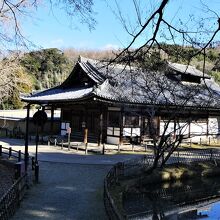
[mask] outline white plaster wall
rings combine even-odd
[[[192,135],[203,135],[207,134],[207,123],[203,122],[191,122],[190,126],[190,130]]]
[[[214,118],[210,117],[208,120],[208,126],[209,134],[218,134],[219,133],[219,129],[218,118]]]
[[[180,129],[181,129],[181,132],[180,133],[184,135],[188,135],[189,131],[189,127],[187,123],[178,123],[180,124],[176,124],[176,129],[179,128],[176,133],[178,134]],[[170,122],[166,131],[165,135],[167,135],[173,133],[174,129],[174,122]],[[165,122],[163,121],[161,121],[160,124],[160,135],[162,135],[164,131],[165,126]]]
[[[109,144],[113,144],[118,145],[119,143],[119,139],[120,141],[119,137],[115,137],[107,136],[107,143]]]
[[[210,143],[208,142],[215,143],[220,142],[220,132],[220,117],[209,117],[208,120],[208,130],[209,134],[207,137],[207,123],[205,122],[191,122],[190,127],[190,138],[192,142],[203,143]],[[179,123],[180,125],[180,127],[184,127],[181,133],[185,135],[188,135],[189,133],[189,125],[186,126],[185,127],[186,123]],[[172,122],[170,122],[166,134],[168,134],[174,130],[174,123]],[[160,136],[163,133],[165,124],[163,121],[161,121],[160,126]]]

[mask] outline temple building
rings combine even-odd
[[[37,104],[44,106],[52,112],[56,109],[61,109],[60,135],[65,135],[67,127],[71,127],[71,135],[83,136],[84,127],[88,129],[88,137],[100,143],[120,144],[124,142],[132,141],[140,143],[143,137],[150,137],[152,133],[150,124],[154,124],[154,134],[160,137],[163,133],[166,126],[166,133],[171,132],[178,125],[185,124],[182,134],[188,137],[207,137],[211,135],[217,137],[220,132],[220,128],[219,124],[220,120],[220,88],[209,75],[205,74],[191,66],[174,63],[167,63],[163,71],[146,71],[143,69],[119,64],[111,65],[107,63],[80,57],[69,76],[61,85],[41,92],[22,97],[22,100],[26,102],[30,105]]]

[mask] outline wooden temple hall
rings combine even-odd
[[[124,142],[133,141],[139,143],[143,137],[150,137],[150,133],[149,122],[154,123],[155,133],[159,138],[163,131],[166,121],[172,119],[173,122],[169,124],[171,130],[177,120],[180,123],[188,123],[187,127],[184,131],[184,135],[190,137],[214,135],[217,137],[219,133],[220,99],[220,88],[211,77],[190,66],[174,63],[167,63],[163,72],[153,72],[146,71],[133,67],[126,67],[122,65],[107,65],[106,63],[80,57],[69,76],[61,85],[41,92],[22,97],[22,100],[31,105],[36,103],[52,110],[61,108],[60,129],[59,135],[65,135],[67,127],[71,127],[71,133],[73,141],[76,136],[83,139],[84,128],[88,128],[88,139],[92,140],[99,143],[120,144]]]

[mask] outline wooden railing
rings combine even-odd
[[[0,157],[4,155],[8,156],[6,157],[8,158],[12,158],[17,159],[17,160],[19,163],[22,159],[23,161],[25,157],[24,153],[21,152],[21,150],[17,151],[12,149],[11,147],[7,148],[2,146],[1,144],[0,146]]]
[[[24,196],[25,191],[27,187],[27,175],[25,174],[16,181],[8,191],[4,194],[0,200],[0,219],[3,220],[8,220],[15,212],[21,201]]]

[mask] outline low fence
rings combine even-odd
[[[7,155],[8,158],[13,158],[18,160],[19,163],[22,159],[23,161],[25,157],[25,154],[20,151],[22,150],[17,151],[12,149],[11,147],[7,148],[2,146],[1,144],[0,147],[0,157],[4,155]]]
[[[149,167],[153,164],[154,156],[152,155],[145,155],[139,159],[129,160],[124,162],[118,163],[111,168],[106,176],[104,180],[104,202],[106,211],[109,219],[114,220],[118,220],[127,219],[130,217],[121,212],[116,205],[111,195],[111,188],[118,184],[121,178],[137,175],[142,172],[143,168]],[[190,163],[193,161],[204,161],[215,160],[220,159],[220,153],[213,150],[193,150],[187,151],[175,151],[172,155],[167,162],[171,164],[172,163]]]
[[[122,214],[116,205],[112,197],[110,192],[111,188],[112,187],[116,185],[120,179],[130,175],[137,174],[137,172],[141,170],[144,167],[149,166],[152,160],[149,160],[148,156],[144,156],[140,159],[136,159],[127,161],[126,162],[118,163],[111,168],[106,176],[104,180],[104,203],[107,214],[110,220],[119,220],[126,219],[126,216]]]
[[[215,160],[220,159],[220,155],[218,151],[211,149],[196,149],[192,150],[178,150],[174,152],[173,153],[171,157],[169,158],[168,163],[187,163],[203,161]]]
[[[3,196],[0,200],[0,219],[3,220],[8,220],[15,212],[21,201],[24,196],[25,191],[27,187],[27,174],[25,174],[16,181],[12,186]]]
[[[11,158],[15,160],[10,164],[14,164],[15,174],[15,179],[16,179],[14,183],[5,193],[0,199],[0,219],[3,220],[8,220],[15,212],[20,203],[20,202],[24,196],[26,188],[27,188],[27,173],[24,172],[24,163],[20,161],[24,161],[25,157],[25,154],[21,152],[21,150],[15,151],[17,150],[13,150],[10,146],[9,148],[1,146],[0,144],[0,157],[11,159]],[[6,160],[4,163],[8,162]]]

